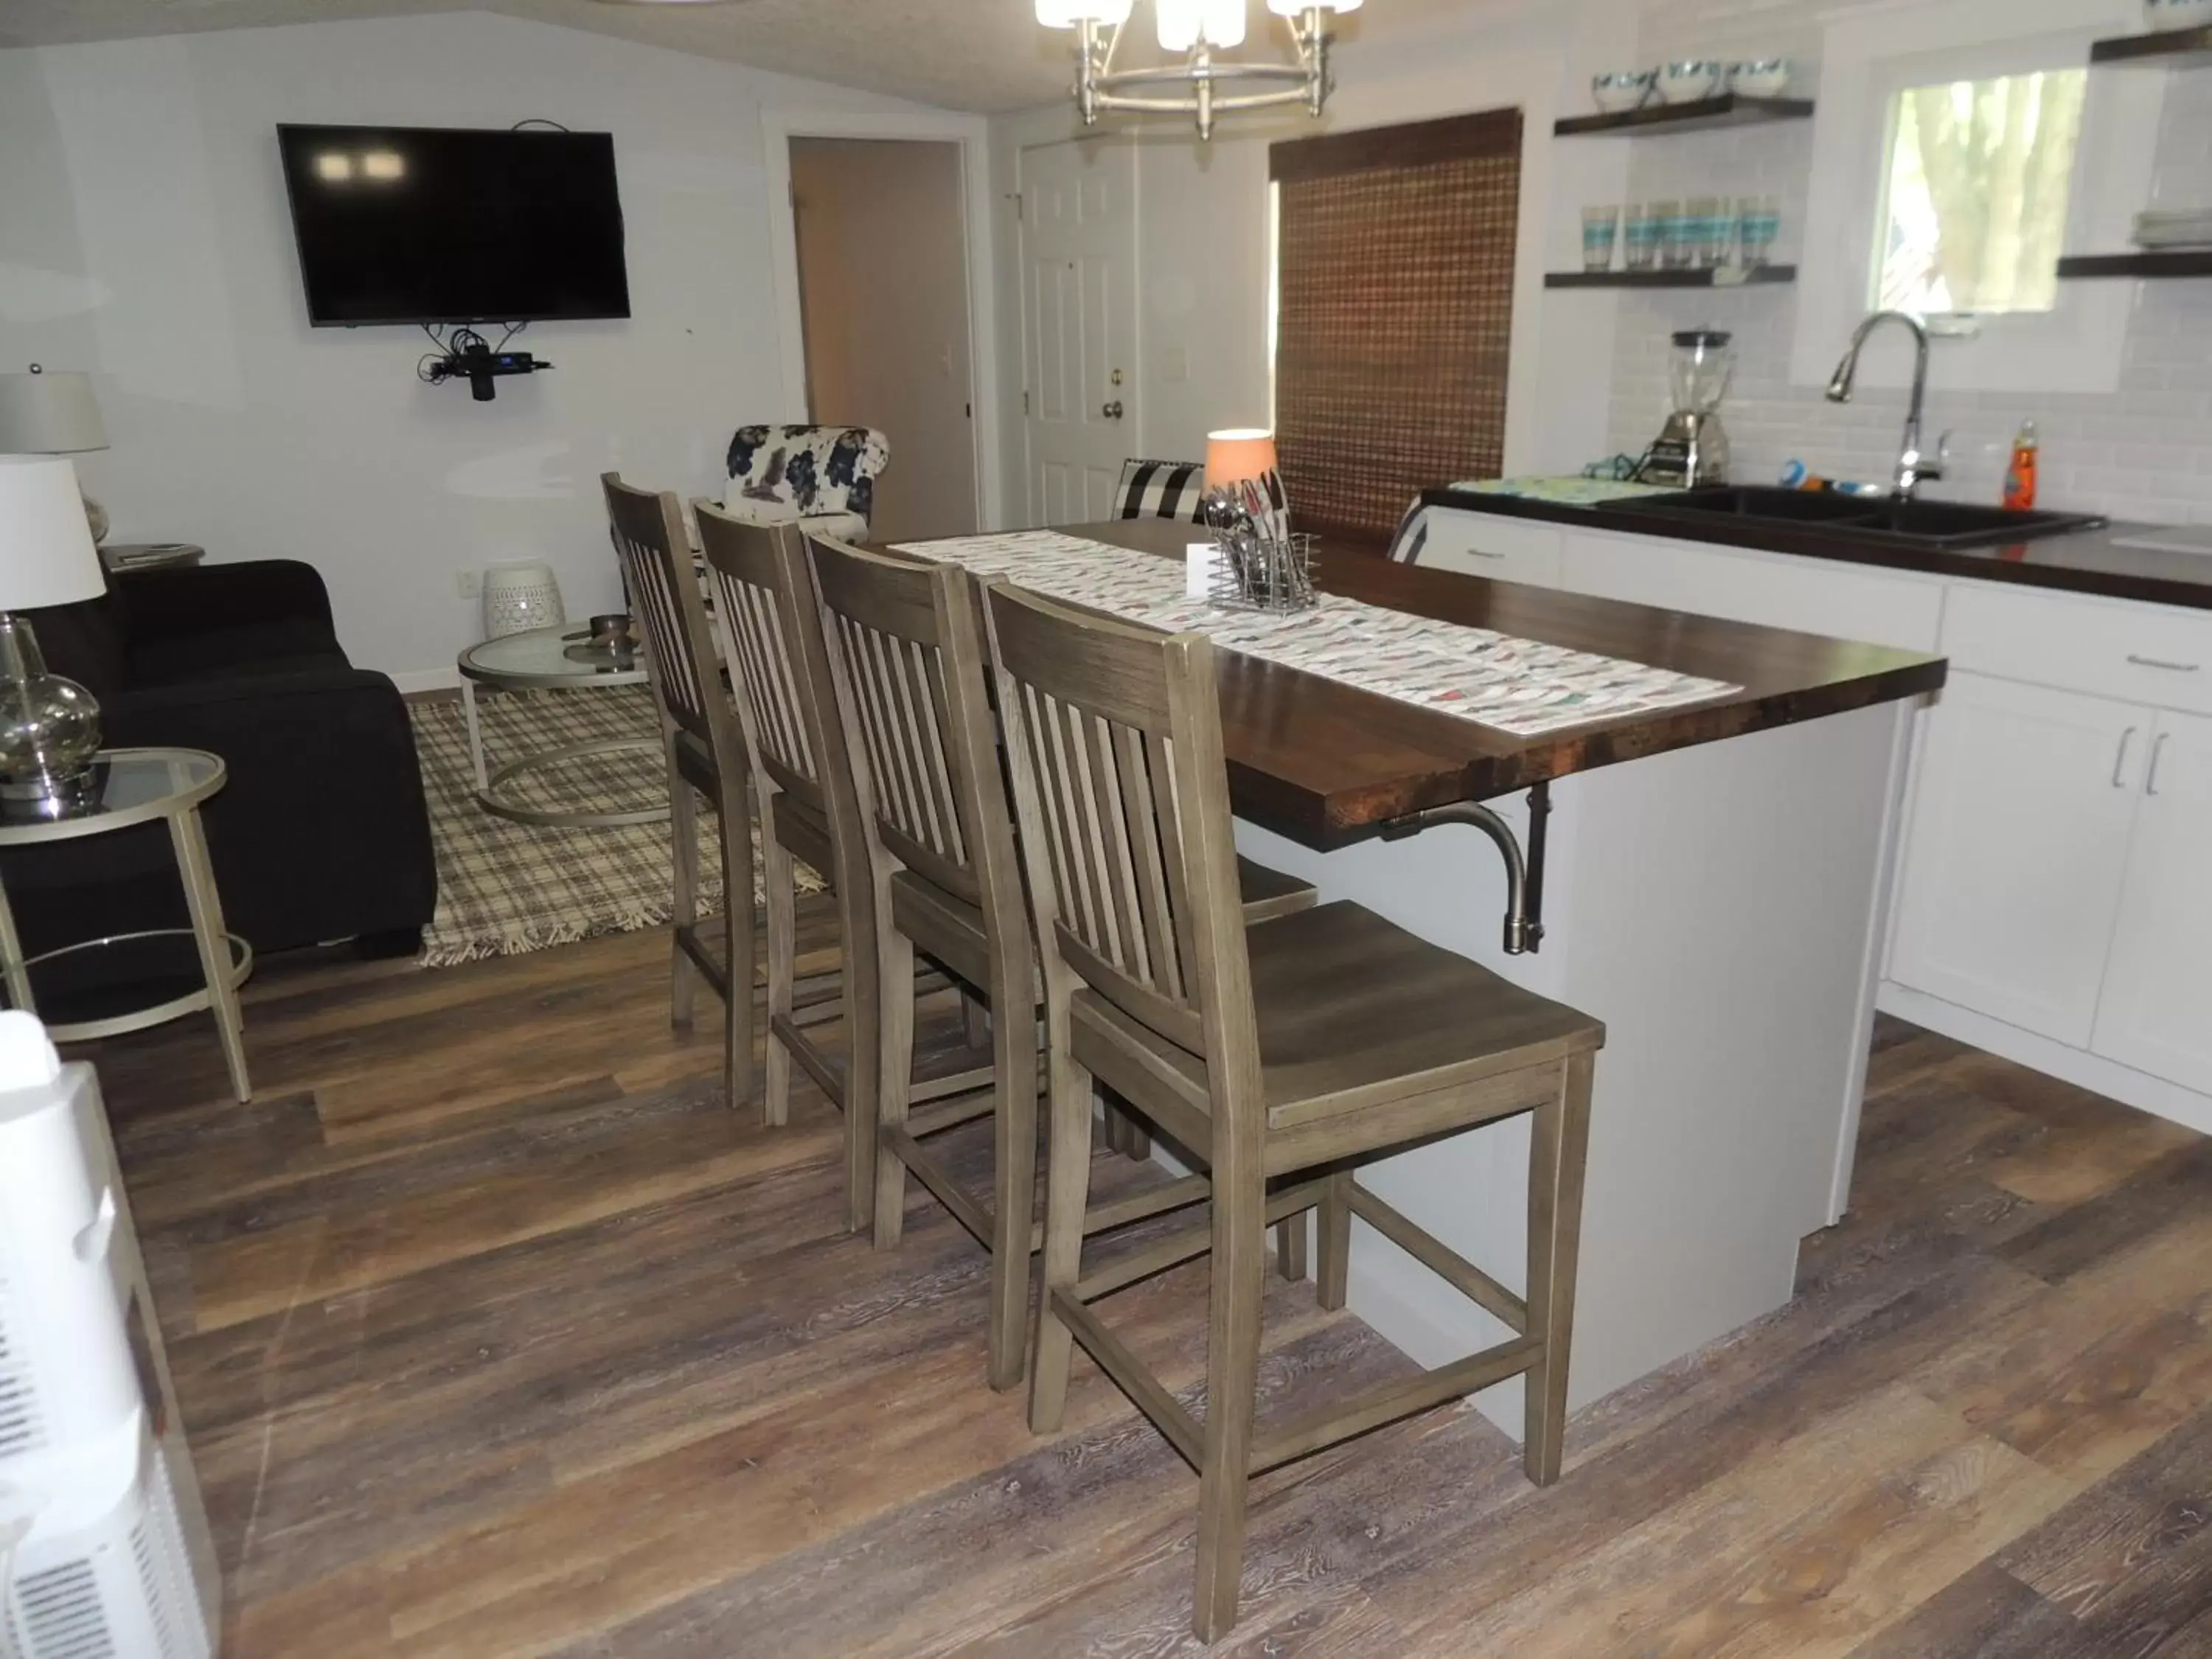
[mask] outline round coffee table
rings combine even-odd
[[[56,819],[28,817],[10,803],[0,809],[0,848],[106,834],[161,818],[167,823],[192,925],[189,929],[157,929],[85,940],[25,960],[4,890],[0,889],[0,964],[11,1006],[36,1014],[42,997],[61,1018],[48,1022],[49,1035],[58,1042],[88,1041],[139,1030],[204,1010],[212,1012],[237,1099],[251,1099],[237,988],[251,971],[253,953],[246,940],[228,933],[197,808],[227,781],[224,763],[213,754],[191,750],[128,749],[101,751],[94,762],[94,797],[87,808]],[[105,970],[85,980],[81,970],[96,960]],[[128,1006],[149,995],[155,999],[145,1006]]]
[[[668,805],[623,811],[533,806],[516,798],[510,786],[520,776],[549,766],[599,755],[661,750],[659,738],[613,738],[566,744],[525,755],[488,774],[477,702],[477,685],[503,690],[586,690],[638,685],[648,683],[642,658],[635,653],[616,656],[591,649],[588,628],[566,625],[507,635],[468,648],[457,659],[477,802],[483,810],[516,822],[539,826],[584,828],[611,827],[665,822],[671,817]]]

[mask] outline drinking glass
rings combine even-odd
[[[1689,223],[1690,257],[1684,263],[1699,268],[1713,268],[1723,263],[1726,254],[1726,223],[1723,198],[1703,196],[1688,199],[1685,212]]]
[[[1627,207],[1623,231],[1623,258],[1625,270],[1646,270],[1651,269],[1657,257],[1665,224],[1659,216],[1655,204],[1646,204]]]
[[[1601,272],[1611,269],[1621,211],[1620,205],[1585,207],[1583,213],[1583,245],[1585,271]]]
[[[1772,195],[1743,197],[1737,201],[1738,232],[1742,264],[1753,269],[1767,263],[1778,235],[1780,216],[1778,198]]]
[[[1686,221],[1680,201],[1660,200],[1650,204],[1649,210],[1654,222],[1660,264],[1667,268],[1678,268],[1686,263]]]

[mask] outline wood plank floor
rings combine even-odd
[[[226,1570],[234,1659],[470,1659],[989,1655],[1029,1659],[1186,1653],[1195,1480],[1083,1358],[1063,1433],[1032,1439],[1018,1400],[984,1389],[984,1263],[964,1234],[918,1194],[896,1254],[838,1234],[838,1120],[811,1093],[773,1133],[718,1098],[715,1030],[668,1027],[665,935],[652,933],[434,973],[389,968],[264,972],[247,1008],[257,1101],[228,1103],[213,1034],[195,1020],[100,1046],[99,1060]],[[1267,1479],[1253,1508],[1243,1621],[1218,1652],[1277,1656],[1867,1656],[1871,1659],[2212,1655],[2212,1142],[1931,1036],[1886,1024],[1873,1065],[1853,1215],[1808,1244],[1791,1307],[1577,1416],[1560,1486],[1529,1489],[1510,1443],[1471,1411],[1434,1413]],[[1371,1331],[1271,1279],[1269,1407],[1408,1369]],[[1203,1376],[1202,1269],[1188,1267],[1115,1299],[1109,1310],[1131,1344],[1190,1392]],[[1097,1167],[1106,1185],[1150,1178],[1110,1154]]]

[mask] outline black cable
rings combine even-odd
[[[573,131],[563,125],[549,118],[526,118],[514,124],[510,131],[520,131],[529,126],[538,125],[549,127],[565,133]]]

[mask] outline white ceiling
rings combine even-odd
[[[953,108],[996,112],[1047,103],[1063,94],[1072,78],[1068,35],[1037,26],[1031,0],[732,0],[715,4],[607,4],[587,0],[0,0],[0,45],[43,45],[359,17],[482,9],[552,22]],[[1338,24],[1340,39],[1373,38],[1468,13],[1467,0],[1376,0]],[[1280,26],[1255,3],[1247,51],[1287,52]]]

